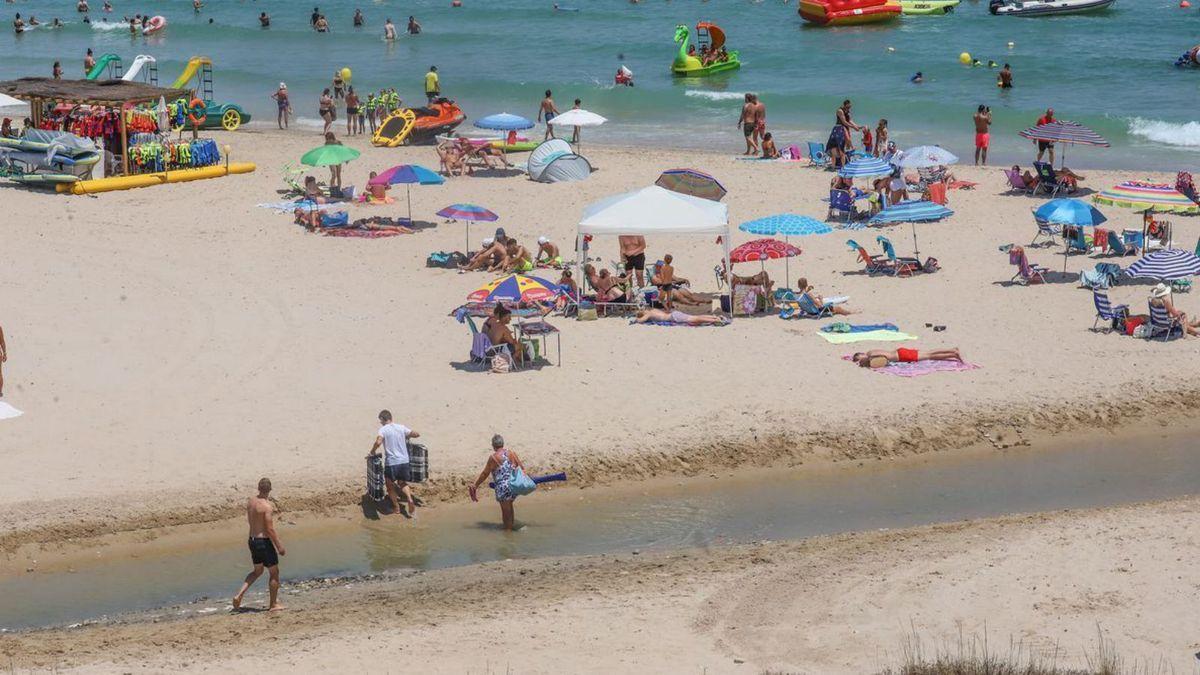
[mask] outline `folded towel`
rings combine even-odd
[[[22,411],[5,402],[0,401],[0,420],[13,418],[21,416],[23,413]]]
[[[896,341],[915,340],[919,337],[891,329],[885,329],[846,333],[837,333],[819,332],[818,334],[828,342],[834,344],[844,344],[871,341]]]

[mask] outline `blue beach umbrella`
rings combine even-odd
[[[1083,227],[1096,226],[1106,222],[1107,218],[1095,207],[1082,201],[1075,199],[1060,198],[1051,200],[1045,203],[1034,212],[1035,218],[1040,222],[1051,224],[1069,225]]]
[[[784,236],[786,241],[789,236],[801,236],[825,234],[832,232],[832,228],[826,223],[809,217],[784,213],[765,217],[739,224],[739,230],[754,234],[766,236]],[[786,278],[790,279],[790,263],[785,257],[785,272]]]
[[[847,163],[838,171],[838,175],[845,178],[870,177],[877,177],[891,175],[895,169],[887,162],[877,157],[859,157]]]
[[[500,113],[487,116],[477,120],[473,123],[475,127],[483,129],[505,131],[513,131],[533,128],[536,125],[530,120],[518,115],[507,113]]]
[[[1200,274],[1200,258],[1193,253],[1184,249],[1166,249],[1147,254],[1131,265],[1125,272],[1128,276],[1136,278],[1152,278],[1161,281],[1172,281]]]
[[[410,188],[411,184],[430,185],[439,185],[445,183],[444,178],[437,173],[420,165],[406,164],[392,167],[380,173],[367,184],[384,185],[405,184],[408,207],[408,218],[411,224],[411,195]]]
[[[884,209],[869,219],[871,224],[890,224],[906,222],[929,222],[943,219],[954,214],[952,210],[942,205],[929,201],[905,201]]]

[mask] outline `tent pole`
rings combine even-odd
[[[469,254],[469,244],[470,238],[469,236],[470,220],[465,221],[466,225],[465,232],[466,230],[466,245],[464,249],[464,255]],[[410,216],[410,224],[411,222],[411,214]]]
[[[408,212],[408,216],[410,227],[412,224],[411,199],[411,185],[406,183],[406,193]]]
[[[730,232],[727,224],[725,234],[723,239],[724,249],[725,268],[728,280],[732,280],[732,274],[730,256]],[[730,309],[729,311],[731,323],[734,317],[734,296],[732,283],[730,283],[730,292],[729,290],[730,301],[729,305]]]
[[[582,275],[583,257],[581,244],[583,236],[577,227],[577,234],[575,244],[576,253],[575,260],[575,280],[578,291],[578,296],[575,300],[576,304],[576,318],[578,322],[580,320],[581,310],[580,305],[582,301],[583,290],[585,286],[584,280]]]

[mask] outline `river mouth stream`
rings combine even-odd
[[[970,450],[901,460],[871,461],[855,465],[743,471],[729,477],[662,480],[628,487],[577,489],[568,484],[517,501],[518,533],[501,532],[498,508],[486,489],[479,504],[454,503],[421,510],[415,522],[399,516],[374,517],[372,510],[289,522],[286,514],[279,529],[289,554],[282,559],[283,581],[320,577],[436,569],[506,559],[656,550],[802,538],[828,534],[910,526],[1019,513],[1105,506],[1194,495],[1200,482],[1200,456],[1188,432],[1093,436],[1058,442],[1052,447]],[[22,570],[0,577],[0,630],[16,630],[76,623],[211,597],[197,611],[220,611],[250,566],[242,520],[190,532],[69,553],[69,563],[46,551],[32,573]]]

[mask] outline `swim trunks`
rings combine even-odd
[[[347,114],[351,116],[357,115],[359,111],[360,110],[356,107],[349,107],[351,108],[347,108]]]
[[[517,271],[522,273],[532,271],[534,267],[533,263],[527,260],[522,260],[517,264],[516,269]]]
[[[551,112],[546,112],[544,118],[545,116],[545,121],[548,125],[550,123],[552,119],[556,116],[555,113]]]
[[[626,257],[626,268],[634,270],[645,270],[645,252]]]
[[[743,128],[744,136],[749,137],[753,134],[755,127],[755,123],[744,123]]]
[[[385,476],[394,482],[410,482],[411,478],[410,463],[399,464],[389,465],[385,467]]]
[[[1038,141],[1038,147],[1039,151],[1044,151],[1048,149],[1054,149],[1054,143],[1050,142],[1042,141]]]
[[[252,537],[248,541],[248,546],[250,550],[253,565],[262,565],[268,567],[278,566],[278,554],[270,538]]]
[[[918,349],[898,348],[897,353],[899,362],[904,363],[916,363],[919,359]]]
[[[975,138],[975,147],[978,148],[985,149],[989,147],[990,139],[990,133],[976,133]]]
[[[690,323],[690,315],[677,310],[670,313],[670,319],[673,323],[682,324]]]

